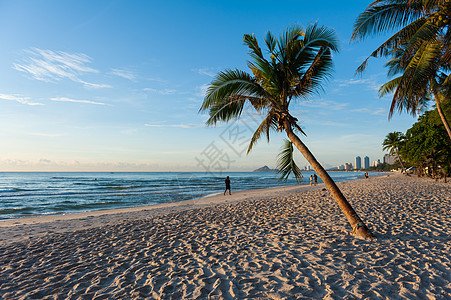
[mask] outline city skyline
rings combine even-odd
[[[340,170],[342,169],[345,170],[347,165],[349,169],[353,170],[364,169],[368,169],[369,167],[376,166],[376,165],[381,163],[379,158],[376,160],[371,164],[370,157],[368,156],[364,156],[363,159],[363,165],[362,162],[361,156],[355,156],[354,159],[354,164],[353,164],[348,161],[331,168],[329,169],[333,169],[336,168]],[[394,164],[396,161],[396,157],[388,153],[384,153],[382,157],[382,162],[385,163],[390,164]],[[359,164],[357,163],[360,158],[360,162]]]

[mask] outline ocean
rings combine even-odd
[[[119,172],[115,173],[97,172],[0,172],[0,219],[7,219],[28,216],[56,214],[68,214],[80,212],[140,206],[180,201],[205,197],[223,192],[225,176],[214,176],[208,173],[186,172],[159,172],[133,173]],[[298,184],[295,179],[290,179],[286,182],[279,182],[276,174],[272,172],[232,172],[227,174],[231,180],[232,191],[255,189],[294,185]],[[363,178],[363,172],[329,172],[330,176],[337,182],[359,179]],[[303,172],[304,178],[301,184],[309,184],[309,178],[312,172]]]

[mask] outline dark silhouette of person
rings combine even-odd
[[[317,181],[317,175],[315,174],[313,175],[314,181],[314,185],[316,186],[318,182]]]
[[[231,184],[230,186],[231,182],[229,176],[227,176],[226,180],[225,178],[225,183],[226,187],[224,192],[224,196],[226,193],[228,189],[229,191],[229,195],[231,195]]]

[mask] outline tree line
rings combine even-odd
[[[415,173],[420,176],[426,176],[437,179],[442,178],[446,181],[446,177],[451,176],[451,142],[443,125],[437,109],[434,109],[423,113],[415,124],[404,133],[400,132],[392,132],[387,135],[383,142],[383,150],[389,150],[390,154],[395,156],[397,159],[396,165],[387,167],[399,167],[404,171],[408,168],[412,168]],[[442,102],[443,111],[446,117],[451,119],[451,101]],[[379,166],[383,168],[387,166]]]

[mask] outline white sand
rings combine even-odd
[[[349,235],[350,226],[329,193],[318,187],[274,189],[236,193],[231,196],[220,196],[155,207],[132,209],[126,212],[108,211],[66,216],[8,220],[0,222],[0,299],[159,299],[201,298],[220,299],[254,298],[269,299],[451,299],[451,184],[412,177],[386,176],[338,184],[344,194],[377,237],[375,241],[360,240]]]

